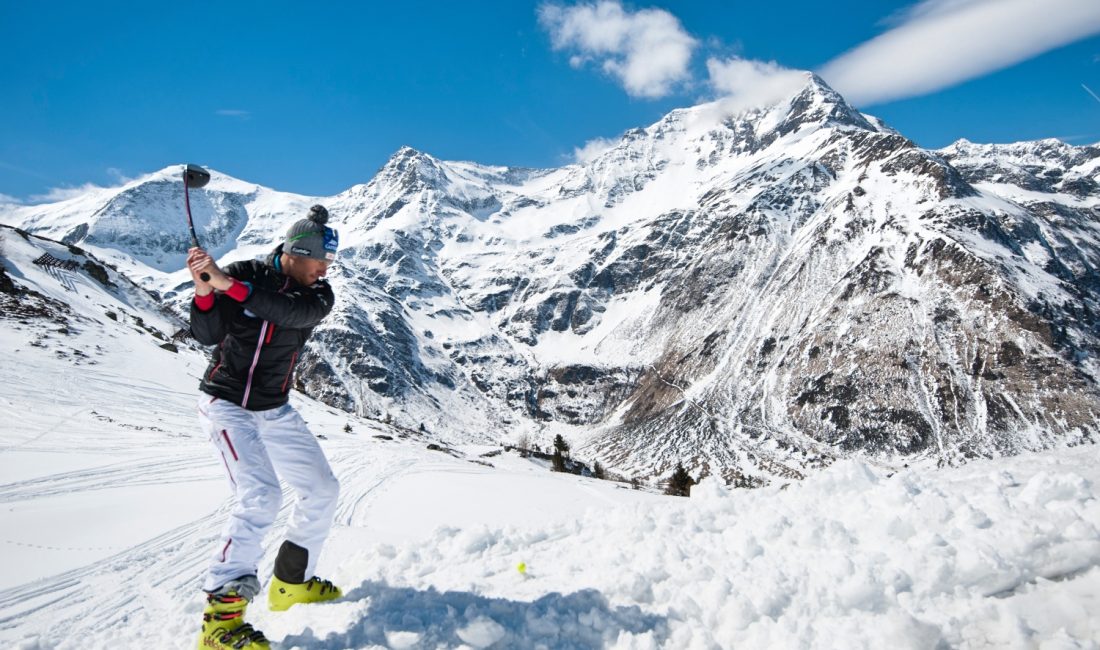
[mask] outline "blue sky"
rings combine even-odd
[[[369,179],[395,150],[406,144],[442,158],[521,166],[555,166],[570,162],[585,143],[649,124],[673,108],[710,100],[782,68],[817,70],[865,111],[878,116],[924,147],[942,147],[961,137],[983,143],[1058,137],[1079,145],[1100,139],[1100,91],[1100,4],[1094,0],[1026,0],[1027,5],[1047,7],[1038,17],[1020,0],[925,0],[919,3],[855,1],[766,3],[729,1],[620,4],[512,2],[304,3],[300,2],[0,3],[0,88],[0,194],[23,203],[61,197],[88,184],[109,185],[181,162],[195,162],[279,190],[327,196]],[[713,68],[707,64],[731,61],[742,68]],[[715,70],[753,72],[718,77]],[[668,63],[685,55],[683,66]],[[950,79],[960,69],[967,79]]]

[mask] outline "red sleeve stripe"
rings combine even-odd
[[[237,302],[242,302],[248,298],[250,292],[248,286],[242,282],[234,279],[234,280],[230,288],[224,293]]]
[[[204,312],[210,311],[213,307],[215,302],[215,297],[213,293],[202,296],[196,295],[194,299],[195,306],[201,311]]]

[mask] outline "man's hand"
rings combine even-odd
[[[211,256],[203,249],[195,247],[189,250],[187,261],[188,267],[192,275],[196,290],[196,295],[203,296],[208,295],[215,290],[226,291],[232,284],[232,280],[219,269]],[[208,274],[210,280],[204,281],[200,275],[204,272]]]

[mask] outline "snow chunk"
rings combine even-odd
[[[1026,503],[1038,506],[1048,505],[1060,501],[1083,501],[1091,497],[1090,485],[1087,480],[1077,474],[1069,474],[1053,476],[1045,472],[1041,472],[1030,479],[1020,493],[1019,498]]]
[[[386,636],[387,644],[396,650],[401,650],[414,647],[418,644],[421,638],[420,634],[414,632],[402,631],[387,631]]]
[[[458,629],[456,633],[464,642],[476,648],[486,648],[503,639],[506,633],[505,628],[495,621],[485,616],[479,616],[469,623],[466,627]]]

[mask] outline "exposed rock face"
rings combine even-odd
[[[178,347],[168,343],[171,334],[185,327],[185,322],[163,306],[156,295],[136,285],[110,265],[104,263],[79,247],[28,233],[23,230],[0,224],[0,328],[18,333],[11,339],[27,341],[28,346],[52,350],[57,357],[70,360],[76,368],[96,364],[95,357],[109,353],[112,339],[127,330],[137,332],[158,346],[178,352]],[[100,332],[96,337],[104,343],[89,350],[87,338],[72,338],[88,330]]]
[[[573,439],[575,450],[632,474],[666,473],[679,462],[749,485],[802,475],[841,456],[857,453],[892,463],[926,458],[943,463],[1095,439],[1100,411],[1097,224],[1100,149],[1049,142],[986,147],[963,142],[931,152],[853,109],[813,75],[799,93],[779,104],[727,116],[718,104],[674,111],[647,129],[634,129],[592,162],[551,170],[512,169],[442,161],[405,147],[370,181],[326,200],[346,247],[331,274],[339,302],[298,365],[298,387],[332,405],[466,440],[495,439],[528,432],[544,443],[558,431]],[[256,207],[274,204],[269,190],[222,187],[209,198],[225,216],[206,225],[213,240],[225,236],[250,252],[277,241],[292,216],[277,217]],[[140,197],[171,197],[160,185],[110,199],[111,215],[145,211]],[[65,230],[83,245],[106,247],[107,227],[95,215],[82,233],[68,221]],[[180,243],[152,239],[133,253],[151,261]],[[149,281],[171,298],[183,280],[150,273]],[[14,220],[48,230],[48,214]],[[138,246],[114,236],[111,247]],[[309,204],[306,197],[283,198],[292,205]]]

